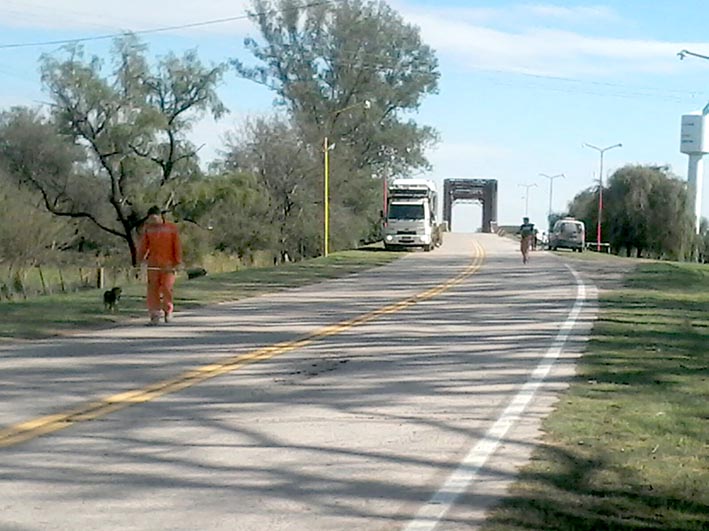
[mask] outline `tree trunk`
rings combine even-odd
[[[134,239],[132,233],[129,233],[126,239],[128,244],[131,257],[131,265],[135,268],[138,264],[137,247]]]

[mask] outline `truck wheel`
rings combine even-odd
[[[430,245],[425,245],[424,244],[423,249],[426,252],[430,252],[432,250],[432,246]]]

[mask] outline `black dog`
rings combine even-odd
[[[192,279],[201,277],[207,275],[207,271],[204,268],[200,267],[194,267],[196,268],[191,268],[187,270],[188,279]]]
[[[119,287],[115,287],[110,290],[105,291],[103,296],[104,306],[106,310],[115,311],[123,289]]]

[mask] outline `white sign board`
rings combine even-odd
[[[680,152],[687,154],[703,154],[709,152],[709,140],[707,136],[709,133],[709,127],[706,126],[706,117],[701,114],[690,114],[682,116],[681,125],[681,139]]]

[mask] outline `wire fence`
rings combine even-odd
[[[39,266],[30,268],[14,269],[0,266],[0,300],[22,300],[36,296],[68,293],[91,289],[100,289],[140,282],[140,271],[132,267],[80,266]]]

